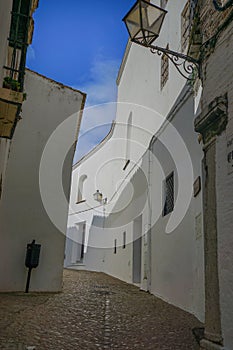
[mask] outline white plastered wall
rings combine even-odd
[[[73,172],[71,200],[71,208],[69,218],[68,232],[78,221],[87,221],[88,233],[86,254],[83,268],[98,271],[103,271],[128,282],[132,283],[132,256],[133,220],[139,216],[138,208],[143,213],[142,222],[142,289],[148,289],[148,270],[148,238],[146,234],[149,228],[149,210],[148,199],[143,203],[143,194],[137,193],[135,189],[142,188],[142,192],[146,193],[148,186],[143,187],[137,171],[140,167],[148,181],[148,147],[151,139],[175,105],[177,99],[181,96],[186,81],[181,77],[170,62],[169,75],[169,80],[161,92],[160,81],[161,58],[142,47],[132,44],[122,65],[118,79],[118,102],[115,128],[112,137],[92,154],[75,166]],[[195,227],[197,217],[202,213],[202,197],[201,192],[196,198],[192,198],[191,204],[185,218],[172,236],[164,235],[166,218],[160,218],[153,228],[152,245],[152,251],[151,292],[171,303],[180,307],[196,315],[199,319],[203,320],[204,308],[203,253],[203,236],[198,236]],[[201,175],[201,164],[202,154],[201,147],[198,143],[193,124],[194,116],[194,98],[190,97],[187,103],[181,104],[174,115],[174,124],[187,142],[188,148],[193,159],[194,179]],[[177,2],[169,1],[167,8],[169,12],[164,23],[160,37],[156,43],[165,48],[168,42],[172,50],[180,51],[180,23],[177,19],[180,15],[186,2],[182,1]],[[86,185],[89,191],[89,196],[84,203],[76,204],[78,181],[83,174],[87,175]],[[100,190],[109,201],[106,208],[108,218],[103,220],[103,207],[91,211],[98,203],[94,201],[92,197],[96,189]],[[127,139],[127,122],[131,113],[133,126],[131,135],[130,162],[125,171],[123,169],[126,159]],[[160,162],[166,174],[174,166],[171,159],[166,161],[166,153],[163,148],[160,155]],[[152,192],[162,185],[153,173],[152,188],[148,188],[156,206],[156,196]],[[127,231],[127,247],[122,249],[123,231]],[[127,192],[132,204],[126,211]],[[117,254],[114,254],[114,243],[117,239]],[[139,181],[134,190],[132,195],[131,189]],[[162,251],[167,258],[165,262]],[[112,203],[111,198],[118,201]],[[153,146],[156,151],[157,143]],[[202,217],[200,227],[202,231]],[[174,294],[171,293],[174,286]],[[159,147],[155,153],[160,151]],[[121,181],[123,185],[119,188]],[[115,213],[117,208],[119,212]]]
[[[28,70],[25,78],[25,89],[27,93],[27,99],[23,105],[22,120],[18,123],[12,144],[7,168],[5,184],[0,205],[0,229],[1,233],[0,256],[1,261],[0,266],[0,291],[23,291],[26,283],[27,271],[24,265],[26,249],[26,245],[34,239],[41,244],[40,266],[32,272],[31,291],[60,291],[62,286],[62,277],[64,254],[65,234],[68,212],[68,202],[64,199],[56,204],[57,193],[59,189],[51,180],[50,174],[53,174],[53,169],[47,163],[48,181],[46,191],[51,199],[55,201],[50,210],[56,210],[59,217],[59,222],[63,228],[63,233],[51,222],[42,202],[39,183],[39,170],[41,158],[47,141],[56,128],[71,115],[75,113],[75,127],[68,127],[63,137],[72,141],[73,145],[64,161],[63,176],[63,187],[65,196],[69,199],[71,173],[74,150],[74,144],[76,139],[81,116],[80,111],[83,105],[85,96],[80,92],[64,86]],[[55,165],[61,161],[62,141],[60,137],[54,146],[51,164]]]

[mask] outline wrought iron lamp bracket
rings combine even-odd
[[[149,47],[151,52],[154,54],[158,54],[160,56],[163,54],[167,56],[169,60],[170,60],[181,75],[186,79],[190,81],[194,81],[198,76],[201,80],[201,66],[200,61],[197,60],[187,55],[173,51],[169,49],[163,48],[156,46],[150,45]]]

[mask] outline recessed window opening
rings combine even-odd
[[[82,175],[79,180],[78,186],[78,190],[77,203],[81,202],[85,200],[84,195],[84,184],[87,178],[87,176],[86,175]]]
[[[181,50],[184,51],[185,51],[188,45],[190,36],[191,28],[191,15],[190,0],[188,0],[182,12],[181,17]]]
[[[161,58],[161,90],[163,89],[167,82],[169,77],[169,60],[167,55],[165,54],[163,54]],[[169,45],[168,44],[166,48],[169,49]]]
[[[125,164],[123,170],[125,170],[129,164],[130,162],[131,145],[132,131],[132,112],[130,112],[130,114],[128,118],[127,125],[126,143],[126,149]]]
[[[174,172],[172,172],[165,180],[164,185],[165,203],[164,205],[163,216],[165,216],[172,212],[174,208]]]
[[[123,249],[127,248],[126,247],[126,232],[127,231],[123,232]]]

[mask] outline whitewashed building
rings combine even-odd
[[[33,23],[32,14],[38,4],[37,0],[30,1],[18,0],[11,1],[7,0],[0,3],[0,17],[1,21],[0,42],[2,50],[0,52],[0,195],[0,292],[25,291],[28,270],[25,265],[25,261],[27,244],[35,240],[41,247],[39,266],[33,270],[30,285],[30,291],[61,291],[63,270],[65,239],[68,211],[68,203],[73,157],[79,131],[86,94],[56,82],[29,70],[25,70],[25,64],[27,47],[31,42],[33,30]]]
[[[199,110],[201,90],[197,82],[194,88],[178,73],[170,61],[163,55],[154,55],[143,47],[128,43],[117,80],[118,88],[118,96],[116,118],[107,137],[94,149],[73,166],[72,181],[67,236],[65,266],[74,268],[106,272],[129,283],[133,283],[161,298],[197,316],[200,320],[204,321],[204,263],[202,205],[202,147],[194,130],[194,119]],[[186,30],[188,25],[187,9],[188,3],[183,1],[153,1],[154,4],[165,6],[168,11],[157,45],[181,52],[186,52],[188,43]],[[97,203],[93,197],[97,190],[103,195]]]
[[[24,264],[27,244],[34,240],[41,245],[40,262],[38,268],[33,271],[30,289],[34,291],[61,291],[65,238],[68,210],[68,203],[73,156],[82,114],[82,109],[85,98],[84,94],[51,80],[31,71],[26,70],[25,89],[27,93],[27,99],[23,105],[22,118],[15,131],[14,139],[11,145],[0,206],[1,254],[1,264],[0,291],[24,291],[26,283],[27,270]],[[63,189],[64,193],[63,197],[59,192],[59,184]],[[64,140],[68,140],[69,148],[65,148]],[[72,114],[72,121],[66,124]],[[52,207],[52,212],[47,209]],[[61,177],[57,172],[61,171]]]

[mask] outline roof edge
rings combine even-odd
[[[129,38],[125,49],[125,50],[123,58],[118,72],[117,78],[116,80],[117,86],[119,86],[123,73],[124,70],[126,65],[129,54],[132,44],[131,40]]]
[[[52,79],[46,76],[39,73],[28,68],[26,68],[26,72],[27,71],[36,75],[44,79],[61,87],[61,88],[65,88],[81,94],[85,97],[88,95],[86,93],[74,88],[59,82]]]
[[[89,158],[101,148],[103,147],[103,146],[111,137],[115,128],[116,123],[115,120],[113,120],[111,126],[111,127],[107,135],[103,138],[99,144],[98,144],[85,155],[77,162],[73,165],[72,169],[74,170],[75,169],[82,163]]]

